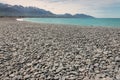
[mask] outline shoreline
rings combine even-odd
[[[16,18],[17,21],[24,21],[23,18]]]
[[[80,27],[89,28],[107,28],[116,29],[120,29],[120,27],[116,27],[108,26],[91,26],[93,25],[89,26],[84,26],[71,24],[63,24],[51,23],[43,23],[31,21],[23,20],[23,18],[16,18],[17,21],[21,21],[31,23],[41,24],[52,25],[57,25],[70,26]]]
[[[82,25],[75,23],[77,24],[72,23],[74,24],[66,23],[55,23],[51,22],[53,23],[49,22],[51,23],[47,22],[41,22],[37,21],[39,22],[35,21],[24,19],[24,21],[29,22],[35,23],[46,24],[51,24],[62,25],[66,25],[70,26],[68,25],[74,26],[78,26],[91,27],[101,27],[114,28],[120,28],[120,26],[116,25],[117,26],[114,25],[113,27],[112,23],[110,27],[110,25],[106,26],[108,25],[104,26],[106,25],[100,25],[100,22],[99,25],[93,25],[95,24],[88,25],[84,25],[80,24]],[[97,21],[96,23],[98,23]],[[68,19],[68,18],[67,17],[67,19]],[[102,24],[102,23],[101,22],[101,24]],[[107,24],[108,24],[108,23],[107,22]],[[119,25],[120,25],[120,24],[119,23]]]
[[[27,79],[54,80],[79,80],[77,79],[84,80],[111,80],[115,79],[116,80],[120,80],[120,75],[119,77],[120,71],[119,65],[120,59],[120,28],[92,27],[90,27],[67,25],[49,24],[35,23],[23,21],[17,21],[15,18],[11,19],[1,19],[0,17],[0,79],[9,79],[13,80],[20,79]]]

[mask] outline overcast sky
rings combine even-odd
[[[120,18],[120,0],[0,0],[0,3],[5,3],[13,5],[31,6],[37,7],[48,10],[54,13],[58,14],[71,13],[71,14],[80,13],[91,15],[95,17],[109,17]]]

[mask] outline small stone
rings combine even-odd
[[[13,52],[17,50],[17,49],[13,47],[14,48],[10,48],[10,51]]]
[[[0,59],[6,58],[4,56],[4,54],[0,54]]]
[[[116,77],[117,80],[120,80],[120,74],[117,74]]]
[[[95,73],[99,73],[100,72],[97,68],[97,70],[95,70]]]
[[[18,80],[22,79],[22,76],[20,75],[16,75],[18,76],[15,76],[13,80]]]
[[[35,75],[39,74],[39,72],[34,72],[34,76]]]
[[[85,77],[83,80],[90,80],[89,77]]]
[[[10,80],[10,78],[9,77],[5,77],[4,80]]]
[[[94,57],[100,57],[100,54],[95,54]]]
[[[11,66],[7,66],[8,71],[10,68],[11,70]]]
[[[44,46],[46,44],[42,43],[41,42],[41,46]]]
[[[79,68],[79,72],[80,70],[81,72],[85,70],[85,67],[81,68]]]
[[[105,51],[102,53],[107,54],[108,54],[108,51]]]
[[[98,74],[95,76],[95,80],[101,80],[106,76],[103,74]]]
[[[11,77],[12,77],[16,76],[13,74],[8,75]]]
[[[106,77],[106,78],[101,79],[103,80],[114,80],[112,78]]]
[[[13,56],[17,56],[17,52],[15,52],[14,51]]]
[[[47,43],[46,46],[47,47],[53,46],[52,45],[51,43]]]
[[[118,55],[116,58],[115,56],[115,61],[118,62],[120,62],[120,57]]]
[[[103,51],[100,49],[95,50],[99,53],[101,53]]]
[[[94,66],[98,66],[99,64],[100,63],[95,63]]]
[[[32,66],[32,63],[27,63],[26,65],[28,66]]]
[[[30,74],[29,76],[28,74],[23,77],[26,79],[30,78]]]
[[[91,62],[90,59],[87,59],[86,62],[88,64],[92,63]]]

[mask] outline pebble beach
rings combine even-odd
[[[87,27],[81,26],[65,25],[49,24],[31,23],[33,22],[18,21],[14,19],[6,18],[0,18],[0,80],[120,80],[120,28],[116,28],[96,27]]]

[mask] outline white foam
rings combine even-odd
[[[19,21],[23,21],[23,19],[22,18],[18,18],[15,20]]]

